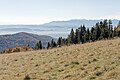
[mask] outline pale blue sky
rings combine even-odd
[[[73,19],[106,19],[104,18],[112,19],[120,19],[120,0],[0,0],[0,24],[40,24],[52,21],[66,20]]]

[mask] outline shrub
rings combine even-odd
[[[29,75],[26,75],[24,79],[25,80],[30,80],[30,79]]]

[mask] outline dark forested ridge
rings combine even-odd
[[[42,41],[42,44],[45,48],[47,46],[47,42],[51,41],[53,38],[53,37],[42,35],[31,34],[31,33],[20,32],[20,33],[13,34],[9,35],[0,35],[0,50],[4,50],[8,48],[13,48],[17,46],[21,46],[28,45],[31,47],[34,47],[36,43],[40,40]]]

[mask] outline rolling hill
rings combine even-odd
[[[36,43],[40,40],[41,40],[44,47],[46,47],[47,46],[47,42],[51,41],[51,40],[55,38],[49,36],[43,35],[38,35],[24,32],[21,32],[19,33],[7,35],[0,35],[0,50],[4,50],[8,48],[13,48],[17,46],[21,46],[28,45],[31,47],[34,47]]]
[[[3,80],[47,80],[120,80],[120,38],[112,40],[107,40],[94,42],[82,44],[68,46],[64,46],[64,47],[47,50],[42,50],[27,52],[21,52],[17,54],[16,53],[8,54],[1,54],[0,57],[0,79]]]

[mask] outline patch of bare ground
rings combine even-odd
[[[120,80],[120,40],[118,37],[118,39],[102,41],[100,41],[89,43],[74,45],[58,48],[47,50],[25,52],[8,54],[1,54],[0,57],[0,80]]]

